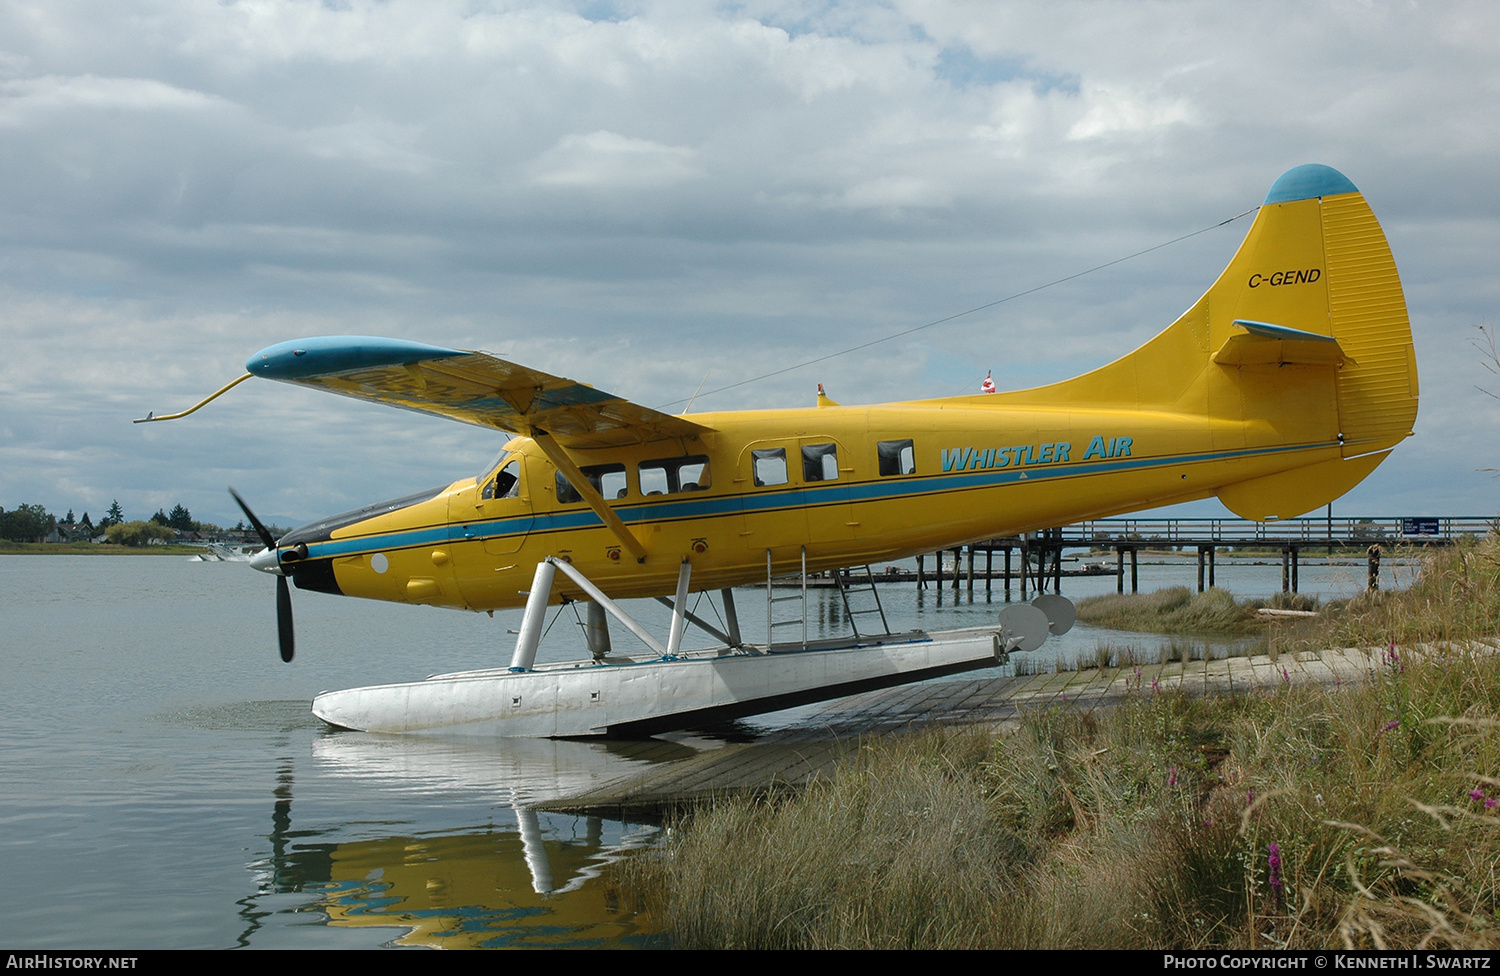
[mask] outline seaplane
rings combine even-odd
[[[1354,183],[1333,168],[1312,164],[1292,168],[1273,183],[1235,256],[1215,282],[1177,320],[1134,352],[1076,378],[1032,389],[870,405],[841,405],[821,392],[812,407],[670,415],[574,381],[477,352],[388,338],[329,336],[283,342],[254,353],[240,377],[188,410],[147,420],[183,418],[253,376],[449,418],[508,435],[494,462],[476,477],[322,519],[275,538],[235,495],[265,544],[251,564],[276,576],[281,657],[291,661],[294,647],[289,588],[470,611],[526,607],[509,666],[319,695],[313,711],[332,726],[378,732],[462,732],[506,736],[639,736],[994,664],[1071,625],[1071,608],[1059,597],[1008,607],[990,631],[859,635],[828,647],[802,634],[777,643],[769,610],[765,645],[741,636],[732,589],[793,576],[836,571],[1079,521],[1214,496],[1240,517],[1262,520],[1297,516],[1332,501],[1368,476],[1412,430],[1419,394],[1415,353],[1398,270],[1378,221]],[[549,604],[585,602],[587,659],[538,666],[535,653]],[[617,603],[625,598],[657,598],[673,608],[666,640],[658,639]],[[637,635],[650,652],[631,657],[611,653],[610,618]],[[688,595],[717,590],[724,608],[713,624],[691,612]],[[684,651],[683,632],[690,623],[714,637],[710,650]]]

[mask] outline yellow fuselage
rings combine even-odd
[[[529,438],[514,438],[492,472],[456,482],[427,501],[336,530],[328,542],[311,546],[311,556],[331,555],[339,590],[347,595],[484,610],[521,605],[535,565],[546,555],[565,557],[614,597],[652,596],[671,592],[683,557],[692,560],[694,590],[766,580],[768,556],[774,573],[796,571],[805,548],[809,571],[894,559],[961,543],[1210,495],[1221,485],[1340,456],[1334,430],[1310,431],[1296,443],[1251,435],[1242,424],[1212,424],[1204,418],[1125,411],[1001,407],[1002,395],[925,403],[694,415],[716,432],[700,442],[573,453],[584,471],[619,466],[607,479],[611,506],[648,553],[640,563],[583,500],[561,501],[556,469]],[[653,461],[706,458],[705,487],[666,491]],[[483,498],[484,490],[513,461],[520,461],[520,480],[514,497]],[[881,474],[880,444],[887,444],[886,474]],[[907,440],[912,450],[903,461],[898,448]]]

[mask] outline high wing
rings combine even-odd
[[[323,336],[280,343],[257,352],[245,365],[251,375],[323,390],[363,400],[438,415],[479,426],[531,436],[550,434],[561,445],[573,449],[587,449],[702,436],[711,428],[643,406],[577,382],[511,363],[480,352],[455,350],[404,340],[359,336]]]

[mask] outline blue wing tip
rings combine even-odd
[[[1339,171],[1328,166],[1319,164],[1304,164],[1287,171],[1274,182],[1264,202],[1265,205],[1291,202],[1340,194],[1359,192],[1354,184]]]
[[[405,340],[365,336],[321,336],[283,342],[267,347],[253,355],[246,363],[247,371],[257,376],[278,380],[301,379],[367,368],[406,364],[465,355],[462,351]]]

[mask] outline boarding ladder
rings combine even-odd
[[[870,568],[866,566],[835,570],[834,575],[844,604],[846,615],[857,640],[872,634],[861,634],[856,617],[860,615],[878,614],[880,624],[879,635],[889,635],[890,631]],[[874,604],[856,609],[851,602],[851,597],[856,601],[866,601]]]
[[[800,573],[773,576],[771,549],[766,549],[767,577],[766,583],[767,641],[768,650],[776,645],[775,635],[778,627],[800,626],[800,647],[805,650],[808,642],[807,615],[807,589],[806,546],[800,548]],[[787,603],[800,600],[800,615],[777,620],[777,605]],[[795,592],[785,596],[775,596],[775,587],[778,582],[784,585],[795,586]]]
[[[799,572],[774,575],[771,552],[767,550],[766,604],[767,608],[767,647],[775,647],[777,628],[800,628],[800,637],[781,643],[808,649],[808,586],[806,549],[801,547]],[[847,619],[856,641],[891,634],[870,569],[868,565],[844,570],[835,570],[832,575],[839,590]],[[877,614],[880,622],[880,633],[867,632],[862,634],[857,621],[859,615]],[[795,604],[791,614],[784,608],[784,604]],[[778,590],[787,595],[777,595]]]

